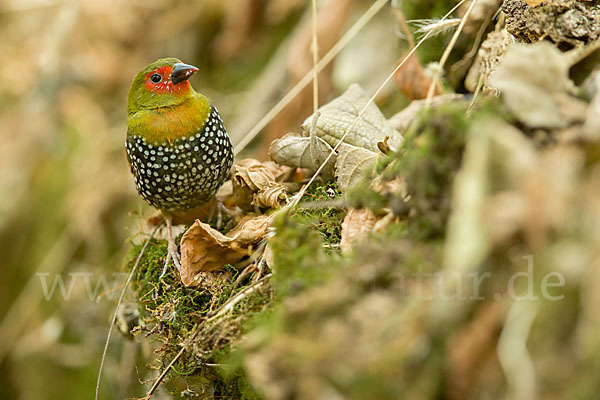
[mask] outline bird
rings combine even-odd
[[[127,99],[127,135],[125,143],[127,158],[139,195],[149,204],[160,211],[166,224],[168,243],[168,251],[162,275],[166,272],[170,259],[181,273],[181,266],[178,248],[173,236],[172,224],[173,216],[189,211],[211,200],[230,174],[234,158],[233,146],[217,108],[203,95],[195,91],[188,80],[199,69],[176,58],[161,58],[149,64],[135,75]]]

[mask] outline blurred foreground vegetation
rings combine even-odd
[[[465,95],[445,97],[427,110],[422,106],[431,78],[453,30],[432,36],[375,101],[404,139],[401,147],[383,150],[376,164],[352,189],[332,182],[316,181],[297,210],[277,217],[259,287],[232,264],[212,274],[202,287],[185,288],[172,270],[161,281],[165,243],[160,237],[152,240],[133,279],[108,352],[100,398],[107,399],[141,397],[185,343],[191,343],[152,398],[225,398],[538,399],[596,398],[600,385],[595,369],[600,360],[598,307],[599,199],[600,89],[597,27],[600,22],[600,5],[595,1],[551,0],[538,6],[533,1],[507,0],[498,19],[493,18],[503,1],[475,2],[434,94],[457,92]],[[154,213],[137,196],[124,156],[125,101],[131,78],[142,66],[159,57],[174,56],[200,68],[192,83],[218,106],[235,145],[312,67],[310,3],[296,0],[125,1],[114,4],[93,0],[66,2],[9,0],[0,5],[0,29],[3,33],[0,96],[0,240],[4,278],[0,282],[0,399],[90,398],[93,392],[109,319],[127,272],[148,235],[147,219]],[[422,34],[407,34],[406,20],[440,17],[458,2],[404,0],[385,5],[319,77],[319,100],[322,105],[358,82],[370,96]],[[358,0],[319,1],[319,50],[322,57],[374,2]],[[265,160],[273,140],[298,129],[313,110],[311,87],[303,90],[241,155]],[[352,244],[343,237],[355,216],[366,228]],[[215,318],[228,300],[252,288],[225,317]],[[452,14],[458,19],[468,13],[469,1]],[[421,111],[395,114],[416,104]]]

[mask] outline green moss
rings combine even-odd
[[[275,222],[276,236],[270,240],[270,244],[273,251],[275,273],[272,280],[279,299],[299,292],[317,283],[322,282],[336,270],[336,264],[331,262],[336,255],[326,253],[316,230],[311,226],[298,223],[297,218],[286,214],[279,217]]]
[[[401,193],[381,194],[374,190],[371,184],[375,176],[367,177],[348,194],[348,200],[354,207],[368,207],[378,211],[387,208],[406,219],[406,232],[414,239],[429,239],[440,238],[443,234],[450,210],[451,192],[455,173],[460,166],[465,143],[465,136],[470,123],[465,116],[466,107],[464,103],[452,103],[430,110],[422,112],[405,135],[405,142],[399,151],[381,160],[375,172],[384,181],[398,180],[406,185],[408,198]]]
[[[181,282],[178,274],[171,264],[162,279],[161,276],[167,252],[167,241],[153,239],[147,247],[132,281],[132,285],[140,314],[139,323],[132,332],[139,337],[148,337],[159,344],[150,367],[162,371],[181,349],[181,344],[186,343],[196,329],[200,329],[194,345],[179,358],[165,378],[164,383],[168,391],[177,398],[184,392],[190,394],[200,394],[213,393],[217,396],[240,398],[257,398],[251,396],[252,389],[248,385],[244,374],[240,372],[228,375],[221,375],[219,363],[223,361],[223,354],[228,353],[231,345],[236,342],[245,330],[244,324],[255,315],[260,315],[271,301],[270,289],[257,290],[235,306],[231,313],[232,317],[212,324],[205,324],[206,317],[225,303],[231,296],[244,289],[244,285],[234,289],[233,284],[239,273],[233,265],[226,265],[223,271],[210,274],[216,279],[202,287],[185,287]],[[133,244],[129,258],[128,267],[130,270],[142,247],[142,244]],[[242,387],[245,392],[243,397],[239,391]]]
[[[314,183],[307,191],[305,199],[299,206],[292,219],[299,224],[310,228],[318,233],[321,239],[326,246],[339,243],[341,239],[341,224],[346,213],[343,208],[330,206],[306,208],[307,203],[329,202],[342,198],[335,182],[328,182],[324,184],[320,183]]]

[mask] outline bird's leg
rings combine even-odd
[[[217,211],[217,221],[216,223],[217,229],[220,229],[222,222],[222,209],[223,205],[221,201],[217,198],[216,197]]]
[[[223,203],[219,198],[215,196],[212,208],[211,207],[211,212],[209,216],[209,220],[213,221],[216,213],[216,225],[217,229],[220,229],[222,223],[223,217],[223,212],[227,215],[232,215],[231,211],[225,207]]]
[[[172,216],[164,216],[167,228],[168,246],[168,250],[166,262],[161,277],[166,273],[166,269],[168,265],[169,260],[172,259],[175,266],[181,274],[181,269],[180,258],[178,250],[177,245],[174,239],[172,229]]]

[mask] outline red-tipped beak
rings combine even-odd
[[[175,85],[188,79],[193,74],[198,71],[197,67],[189,65],[182,63],[175,63],[171,76],[171,82]]]

